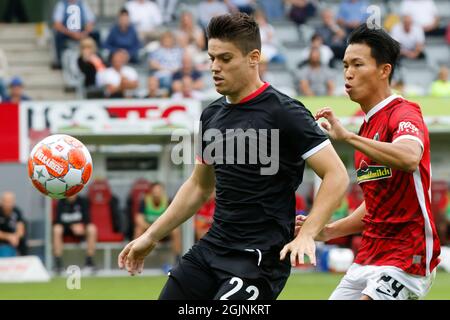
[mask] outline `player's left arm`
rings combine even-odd
[[[287,244],[280,253],[280,259],[284,260],[285,256],[290,252],[291,265],[294,266],[298,263],[303,264],[305,254],[310,258],[310,262],[314,265],[316,264],[314,239],[319,233],[330,219],[333,212],[339,205],[345,193],[349,183],[349,179],[344,165],[331,144],[330,144],[306,159],[307,163],[322,180],[321,184],[308,217],[300,231],[293,241]]]
[[[393,168],[409,172],[414,172],[418,166],[422,157],[423,149],[421,140],[414,136],[405,136],[405,139],[394,140],[394,143],[388,142],[382,142],[362,137],[345,129],[333,112],[330,108],[323,108],[317,112],[316,119],[325,118],[328,122],[322,122],[321,126],[327,130],[330,137],[335,140],[347,142],[355,148],[363,153],[376,162]]]

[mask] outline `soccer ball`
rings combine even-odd
[[[56,134],[47,137],[38,143],[31,151],[28,162],[28,173],[34,187],[43,194],[55,199],[60,199],[75,195],[82,190],[91,177],[93,168],[91,156],[87,148],[78,140],[68,135],[60,134]]]

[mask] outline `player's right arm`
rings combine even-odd
[[[364,225],[362,220],[366,213],[365,201],[363,201],[359,207],[346,217],[325,225],[321,232],[315,237],[315,240],[320,241],[328,241],[337,238],[359,233],[363,231]],[[299,215],[296,220],[296,234],[299,232],[307,218],[307,217]]]
[[[213,166],[204,164],[196,164],[193,173],[181,187],[173,200],[167,209],[146,231],[143,235],[129,243],[121,252],[118,259],[119,268],[126,268],[128,272],[132,275],[142,271],[145,257],[151,252],[156,245],[158,241],[166,236],[174,229],[180,225],[193,215],[199,210],[203,203],[207,201],[215,186],[215,178]]]

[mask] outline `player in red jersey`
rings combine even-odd
[[[440,251],[440,245],[430,208],[430,194],[431,174],[429,134],[418,105],[392,93],[389,85],[399,53],[399,44],[380,28],[370,28],[364,23],[350,35],[343,62],[346,91],[352,101],[359,103],[365,114],[363,123],[358,134],[346,130],[329,107],[317,111],[316,119],[323,118],[327,120],[321,123],[332,139],[346,142],[355,148],[355,165],[358,182],[364,193],[364,202],[349,216],[325,226],[317,240],[327,240],[363,231],[361,246],[353,264],[329,299],[417,299],[426,295],[433,281]]]

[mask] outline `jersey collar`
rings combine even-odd
[[[379,111],[389,104],[394,100],[398,98],[403,98],[399,95],[393,94],[388,97],[380,102],[371,109],[365,116],[365,121],[368,122],[371,117]]]
[[[268,82],[264,82],[264,84],[255,91],[250,94],[239,101],[238,104],[244,103],[249,101],[255,98],[263,92],[268,88],[270,84]],[[229,98],[225,97],[227,103],[231,104],[228,100],[228,99]]]

